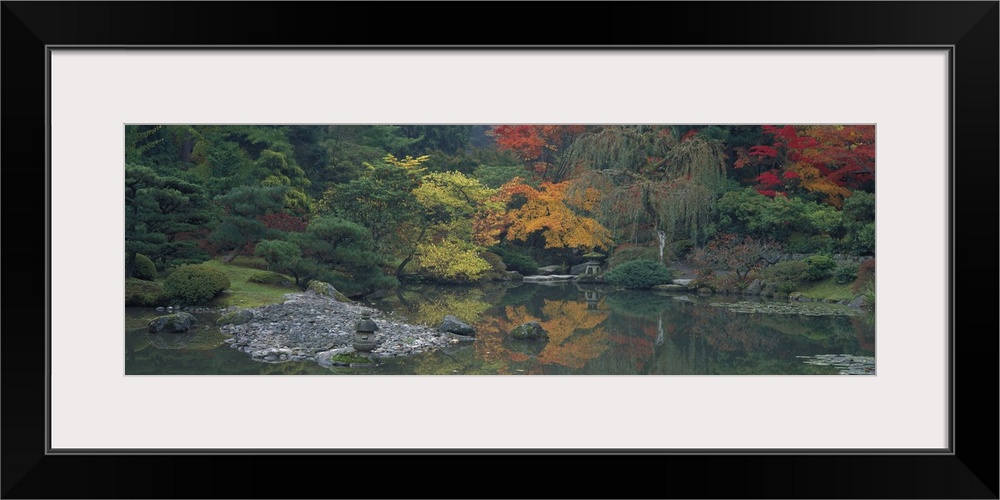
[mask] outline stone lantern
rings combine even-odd
[[[586,262],[584,272],[583,274],[588,275],[596,275],[600,273],[600,264],[595,260],[591,260]]]
[[[373,350],[376,346],[375,337],[375,333],[378,328],[376,324],[371,318],[371,312],[363,312],[360,320],[356,322],[354,341],[352,345],[356,351],[363,352],[368,352]]]
[[[592,310],[596,310],[600,297],[600,292],[591,290],[585,290],[585,299],[588,309]]]

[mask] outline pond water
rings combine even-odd
[[[198,329],[184,334],[147,334],[148,319],[164,313],[145,308],[126,308],[125,374],[196,374],[203,375],[298,374],[482,374],[687,375],[874,374],[875,331],[872,317],[842,304],[796,303],[741,297],[679,295],[642,291],[617,291],[608,287],[570,283],[531,284],[460,287],[420,286],[402,288],[370,304],[399,321],[435,325],[448,313],[469,322],[477,331],[476,341],[422,355],[385,359],[372,368],[325,368],[311,362],[262,363],[228,346],[225,336],[214,325],[216,313],[198,313]],[[538,321],[550,336],[548,343],[536,345],[504,341],[505,333],[527,321]]]

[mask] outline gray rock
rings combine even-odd
[[[222,315],[216,322],[217,325],[225,325],[230,324],[235,325],[239,325],[247,323],[253,320],[253,315],[252,311],[245,309],[239,309],[230,311]]]
[[[867,303],[865,295],[859,295],[848,304],[852,307],[859,307],[857,308],[864,307]]]
[[[315,293],[319,295],[327,296],[332,298],[337,292],[334,286],[328,283],[316,280],[312,280],[308,282],[307,291]]]
[[[471,336],[475,336],[475,330],[468,324],[451,315],[447,315],[437,329],[443,332],[448,332],[460,335]]]
[[[459,335],[460,334],[449,333],[448,338],[450,343],[461,343],[472,342],[476,341],[474,336]]]
[[[509,333],[509,337],[518,340],[548,340],[548,334],[540,324],[536,321],[530,321],[515,328]]]
[[[587,266],[587,264],[586,263],[583,263],[572,266],[571,267],[569,273],[570,274],[575,275],[579,275],[584,272]]]
[[[549,266],[539,267],[536,272],[540,275],[549,275],[554,274],[561,271],[562,267],[558,265],[551,265]]]
[[[763,284],[761,280],[755,278],[743,291],[744,294],[753,295],[760,295],[763,288]]]
[[[191,314],[186,312],[176,312],[178,313],[157,317],[151,320],[148,326],[150,333],[180,333],[188,331],[197,321],[195,317]]]
[[[671,282],[676,285],[687,286],[689,286],[693,281],[693,279],[675,279]]]

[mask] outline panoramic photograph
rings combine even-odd
[[[712,125],[644,124],[186,125],[139,124],[124,126],[124,367],[127,375],[876,375],[876,229],[876,127],[871,124]]]

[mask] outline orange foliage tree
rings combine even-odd
[[[576,211],[587,213],[594,209],[599,199],[599,193],[594,189],[575,191],[572,196],[566,196],[570,182],[554,183],[544,182],[536,189],[524,183],[523,179],[515,178],[499,188],[477,215],[474,226],[477,243],[484,246],[494,245],[505,239],[524,241],[536,234],[544,238],[545,248],[570,248],[590,251],[596,248],[609,248],[612,243],[610,232],[596,220]]]
[[[515,362],[525,362],[530,360],[530,356],[506,348],[502,342],[503,335],[517,326],[530,321],[537,321],[549,335],[549,340],[536,358],[541,365],[556,365],[579,369],[584,367],[587,362],[600,356],[612,346],[607,332],[602,325],[608,317],[609,313],[607,309],[589,310],[586,303],[557,300],[545,300],[539,316],[530,313],[526,306],[507,306],[502,317],[493,318],[492,324],[486,325],[483,329],[492,333],[484,332],[477,336],[476,348],[483,359],[490,360],[508,359]]]

